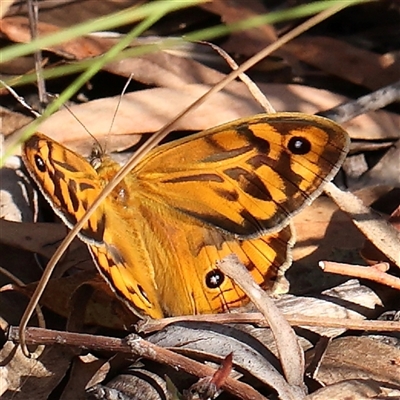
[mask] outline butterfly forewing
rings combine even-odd
[[[162,197],[162,201],[178,211],[242,238],[253,237],[277,230],[286,225],[291,217],[320,193],[322,189],[322,184],[332,178],[344,158],[348,148],[348,136],[339,126],[324,118],[292,113],[282,113],[275,115],[262,115],[229,123],[156,149],[136,170],[136,178],[140,191],[156,201]]]
[[[98,268],[103,276],[121,298],[128,301],[133,311],[141,315],[149,315],[160,318],[162,313],[155,290],[151,262],[147,249],[142,248],[145,228],[135,225],[136,220],[134,197],[129,196],[130,189],[123,180],[100,205],[80,232],[79,237],[88,244]],[[22,155],[25,164],[47,200],[61,219],[71,228],[76,224],[99,195],[104,187],[113,177],[120,167],[106,156],[102,158],[101,166],[97,171],[85,159],[42,134],[37,133],[25,142]]]
[[[82,157],[53,141],[43,134],[36,133],[25,142],[22,155],[25,164],[29,172],[38,185],[45,197],[58,215],[68,227],[72,228],[82,217],[104,187],[104,182],[99,179],[97,173],[91,165]],[[96,211],[81,231],[80,236],[82,240],[92,243],[103,241],[105,226],[103,204]]]

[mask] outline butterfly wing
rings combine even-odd
[[[145,314],[160,318],[162,314],[155,288],[152,266],[147,250],[143,248],[143,237],[146,233],[144,227],[136,225],[134,197],[128,198],[129,189],[123,181],[98,207],[78,235],[89,247],[100,272],[120,298],[128,302],[134,312],[141,316]],[[22,157],[29,172],[54,210],[69,228],[73,227],[82,217],[120,167],[108,158],[103,158],[100,171],[95,170],[88,161],[42,134],[36,133],[24,143]]]
[[[36,132],[23,144],[22,157],[25,165],[46,199],[51,205],[56,213],[70,229],[79,221],[102,190],[104,185],[98,179],[97,173],[91,165],[83,158],[42,134]],[[103,219],[104,213],[104,208],[101,204],[80,232],[80,236],[93,243],[102,242],[103,235],[105,227]],[[84,197],[79,195],[84,192]]]
[[[321,192],[321,185],[335,174],[347,151],[348,138],[345,132],[334,123],[319,117],[282,113],[275,115],[262,115],[221,126],[156,149],[134,169],[93,214],[80,236],[90,247],[100,271],[121,298],[129,303],[136,312],[158,318],[163,316],[223,311],[246,302],[240,289],[216,268],[216,263],[229,254],[235,253],[251,272],[258,283],[270,289],[290,262],[290,249],[293,243],[289,222],[290,217]],[[83,214],[118,168],[115,164],[104,164],[97,172],[81,157],[43,136],[36,135],[25,144],[23,155],[25,163],[46,197],[68,226],[72,226]]]
[[[288,224],[291,217],[321,192],[323,183],[331,179],[339,167],[348,149],[348,136],[339,126],[323,118],[291,113],[282,113],[275,115],[263,115],[241,120],[206,131],[155,149],[127,178],[134,194],[139,200],[141,218],[151,231],[146,236],[151,241],[146,244],[154,271],[154,279],[160,307],[165,315],[176,315],[222,311],[246,302],[245,296],[233,281],[224,276],[216,267],[216,263],[229,254],[235,253],[251,272],[256,281],[265,288],[272,288],[274,282],[290,264],[290,250],[294,242]]]
[[[295,113],[263,114],[217,127],[158,148],[149,155],[133,172],[140,193],[144,193],[155,202],[162,202],[179,212],[244,239],[276,231],[286,225],[291,217],[321,193],[323,184],[335,175],[348,150],[349,140],[347,133],[336,124],[325,118]]]
[[[158,218],[153,214],[151,220],[151,228],[156,236],[161,239],[159,245],[152,248],[152,257],[156,257],[154,271],[158,297],[165,316],[198,314],[222,312],[228,311],[235,307],[242,306],[248,302],[248,298],[237,285],[217,268],[217,263],[229,254],[236,254],[241,261],[251,273],[256,282],[266,289],[273,291],[280,282],[284,272],[291,262],[290,250],[293,244],[293,239],[290,226],[285,227],[281,231],[255,239],[245,240],[238,240],[232,235],[227,234],[222,231],[177,215],[176,218]],[[147,209],[145,213],[154,213],[154,209]]]
[[[290,264],[290,251],[293,241],[290,225],[280,231],[256,239],[240,240],[218,229],[203,224],[202,222],[175,212],[167,207],[149,202],[136,193],[137,203],[126,216],[130,220],[129,232],[123,233],[124,221],[118,217],[114,219],[113,228],[106,239],[107,247],[91,246],[91,250],[103,276],[112,286],[118,295],[139,314],[159,318],[167,316],[222,312],[245,304],[249,301],[239,287],[216,267],[217,262],[232,253],[236,254],[252,274],[257,283],[267,289],[274,290],[275,284],[279,283],[284,271]],[[147,292],[149,279],[153,279],[155,291]],[[150,270],[152,277],[145,276]]]

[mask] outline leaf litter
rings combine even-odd
[[[276,70],[255,70],[249,73],[277,110],[315,113],[399,80],[395,54],[397,41],[371,34],[382,29],[393,32],[400,19],[400,9],[383,1],[380,6],[366,4],[339,14],[333,18],[337,25],[321,25],[316,33],[307,33],[279,50],[280,63],[270,60]],[[154,132],[224,76],[227,67],[202,45],[183,47],[173,53],[161,52],[137,58],[128,58],[110,64],[84,88],[71,107],[78,119],[113,152],[128,149],[139,141],[141,135]],[[5,398],[26,398],[27,392],[32,399],[67,398],[73,394],[86,399],[84,390],[91,377],[105,368],[98,381],[98,393],[124,393],[124,386],[136,387],[138,380],[129,380],[149,371],[163,381],[165,369],[144,360],[132,366],[129,374],[118,375],[128,363],[97,355],[86,361],[68,347],[50,346],[38,360],[26,361],[20,356],[1,368]],[[297,305],[296,314],[311,310],[319,317],[322,308],[328,316],[336,316],[330,295],[319,309],[314,303],[301,306],[300,292],[311,297],[329,286],[338,291],[341,278],[324,275],[318,268],[318,260],[330,260],[353,264],[363,263],[359,253],[365,239],[328,198],[321,198],[295,218],[297,237],[293,267],[288,271],[293,301]],[[338,393],[352,395],[362,387],[372,399],[400,388],[400,370],[393,342],[382,344],[367,336],[362,337],[346,331],[344,320],[342,330],[332,335],[320,371],[313,380],[330,388]],[[65,257],[70,275],[62,275],[53,281],[42,303],[55,314],[46,315],[47,326],[54,329],[68,325],[80,326],[80,330],[97,334],[111,328],[122,336],[132,329],[128,315],[118,308],[111,292],[83,275],[91,272],[81,268],[87,254],[74,258],[72,249]],[[349,159],[354,158],[350,187],[342,173],[335,181],[351,190],[362,188],[367,195],[383,185],[399,186],[400,168],[396,151],[400,124],[399,109],[394,105],[389,109],[370,112],[344,124],[353,139],[353,147]],[[22,230],[1,225],[2,266],[9,268],[27,284],[34,285],[40,275],[32,256],[32,252],[48,256],[66,229],[54,223],[55,234],[46,226],[36,232],[24,217],[25,212],[17,212]],[[183,119],[177,129],[181,131],[198,131],[230,120],[260,112],[260,107],[250,96],[241,82],[233,82],[222,92],[211,98],[209,102]],[[219,15],[222,21],[235,22],[245,15],[256,15],[266,7],[256,0],[238,8],[222,0],[187,11],[168,17],[149,32],[150,36],[180,34],[180,26],[208,26]],[[67,3],[49,7],[45,1],[39,13],[39,28],[55,30],[133,3],[108,1],[99,9],[87,0],[80,10]],[[226,36],[219,43],[237,58],[250,56],[294,25],[292,21]],[[360,318],[374,319],[385,310],[399,310],[398,293],[385,289],[375,290],[358,283],[359,290],[348,286],[344,309],[370,305],[370,311]],[[67,111],[61,110],[39,128],[57,140],[87,155],[93,141]],[[68,63],[104,52],[116,39],[89,36],[46,51],[45,69],[62,62]],[[27,41],[29,22],[25,13],[11,10],[1,22],[1,31],[10,43]],[[8,312],[1,313],[7,320],[2,323],[3,330],[8,323],[16,324],[26,302],[24,296],[16,302],[8,290],[0,292],[1,303],[16,310],[11,321]],[[272,391],[255,379],[254,358],[247,355],[250,364],[243,380],[267,397]],[[272,341],[267,328],[258,328],[257,341],[250,346],[259,354],[267,353]],[[108,132],[123,83],[133,71],[132,92],[123,96],[110,136]],[[14,178],[2,179],[2,191],[6,188],[14,202],[20,191]],[[170,367],[167,373],[181,390],[189,387],[188,376],[182,372],[174,374]],[[1,94],[9,112],[22,111],[3,89]],[[353,30],[339,33],[336,26],[350,19],[359,22]],[[219,365],[206,340],[204,349],[196,358],[211,359]],[[148,398],[156,392],[150,384],[137,398]],[[17,252],[25,257],[18,270],[5,254],[17,261]],[[2,360],[11,359],[11,348],[8,342],[2,350]],[[64,88],[71,80],[60,77],[53,88]],[[311,359],[316,337],[306,347],[306,359]],[[195,343],[199,338],[195,328],[185,340]],[[178,339],[182,336],[165,330],[158,335]],[[220,347],[226,343],[230,334],[214,339]],[[41,219],[49,221],[49,213],[40,205]],[[382,144],[389,146],[365,150],[365,145]],[[206,327],[206,337],[214,338],[211,328]],[[11,71],[0,67],[2,78]],[[113,81],[112,90],[104,85],[108,80]],[[25,273],[37,269],[35,278]],[[378,9],[380,20],[371,19]],[[318,398],[319,389],[308,398]],[[2,287],[10,282],[1,277]],[[83,317],[79,312],[79,307],[86,309]],[[81,297],[82,287],[89,298]],[[84,246],[77,241],[76,246],[84,251]],[[317,335],[329,334],[322,328]],[[122,324],[114,323],[115,315]],[[250,336],[255,334],[249,325]],[[239,344],[246,340],[239,336]],[[363,19],[370,24],[366,29]],[[181,347],[179,342],[171,346]],[[334,392],[327,397],[335,398]]]

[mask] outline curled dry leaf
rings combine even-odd
[[[280,360],[285,377],[290,386],[292,397],[304,395],[305,387],[303,380],[304,368],[304,355],[293,329],[276,306],[273,301],[256,283],[247,269],[240,261],[236,255],[231,255],[224,258],[218,265],[222,272],[235,281],[246,294],[257,308],[264,316],[268,323],[274,336],[276,342]]]
[[[71,361],[75,354],[73,350],[64,346],[53,346],[46,348],[39,359],[30,359],[23,355],[19,347],[15,349],[15,345],[8,341],[0,351],[0,358],[7,361],[6,365],[1,366],[1,370],[7,370],[7,387],[1,397],[2,400],[23,400],[29,398],[31,400],[40,400],[47,399],[60,382],[67,375]]]
[[[324,357],[315,378],[325,385],[330,385],[344,380],[355,379],[370,379],[395,385],[400,389],[400,364],[393,361],[400,360],[400,349],[393,345],[387,344],[370,337],[353,337],[349,336],[336,339],[330,342]],[[305,355],[308,360],[312,355],[313,351]]]

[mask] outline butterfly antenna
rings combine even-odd
[[[97,154],[105,154],[100,142],[97,139],[87,128],[79,119],[73,112],[69,106],[65,104],[63,104],[63,106],[71,115],[78,123],[87,133],[95,142],[94,147],[94,149],[92,153]],[[58,96],[53,94],[48,94],[48,96],[55,98]]]
[[[108,138],[111,134],[112,128],[114,124],[116,117],[122,101],[123,96],[126,92],[127,89],[133,78],[133,73],[131,73],[127,81],[124,86],[118,101],[117,106],[114,113],[110,126],[107,136]],[[107,142],[105,145],[105,149],[107,146]]]

